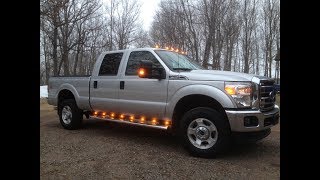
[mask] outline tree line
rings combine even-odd
[[[40,84],[47,84],[49,76],[72,75],[90,75],[95,61],[101,52],[134,47],[154,47],[155,45],[178,48],[187,52],[189,56],[206,68],[210,69],[234,71],[258,74],[272,77],[276,76],[276,64],[274,60],[276,56],[280,51],[280,0],[161,0],[149,31],[143,29],[140,17],[141,5],[138,0],[111,0],[104,4],[99,0],[40,0]]]

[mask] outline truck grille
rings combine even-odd
[[[260,102],[260,110],[263,111],[267,111],[273,109],[275,104],[276,97],[276,93],[274,89],[274,81],[270,80],[262,80],[264,81],[260,81],[260,92],[259,96]]]

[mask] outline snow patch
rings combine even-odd
[[[40,86],[40,98],[47,98],[48,96],[47,85],[43,86]]]

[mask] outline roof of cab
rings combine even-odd
[[[102,52],[105,53],[115,53],[129,51],[145,50],[165,50],[167,49],[157,48],[132,48],[128,49],[124,49],[118,50],[108,51]]]

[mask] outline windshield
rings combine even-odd
[[[173,71],[189,71],[199,69],[204,69],[199,64],[195,62],[190,58],[188,56],[171,51],[161,50],[155,50],[155,51],[157,54],[168,67]]]

